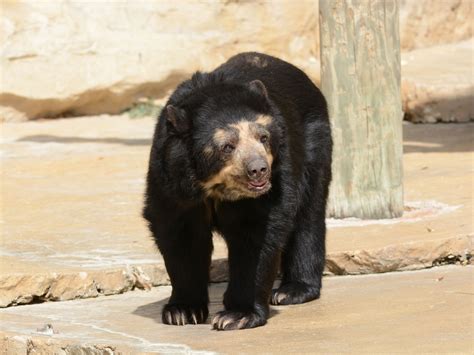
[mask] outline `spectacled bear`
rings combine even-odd
[[[321,92],[301,70],[282,60],[261,53],[242,53],[233,57],[212,72],[194,74],[191,79],[180,84],[169,99],[157,122],[151,149],[143,214],[164,260],[172,285],[172,294],[162,313],[162,323],[176,325],[205,323],[208,317],[208,284],[212,250],[212,232],[217,231],[223,236],[228,247],[229,281],[223,300],[225,309],[217,313],[212,322],[212,328],[219,330],[252,328],[266,324],[269,313],[269,304],[280,305],[298,304],[319,298],[325,258],[325,211],[331,175],[332,140],[326,102]],[[282,274],[281,286],[272,291],[272,286],[280,267]]]

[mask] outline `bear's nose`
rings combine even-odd
[[[261,158],[257,158],[250,161],[247,165],[247,174],[250,179],[254,180],[258,180],[263,176],[265,176],[268,170],[268,166],[266,161],[265,160]]]

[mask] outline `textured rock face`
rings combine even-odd
[[[415,122],[424,122],[431,123],[440,121],[445,122],[463,122],[474,120],[474,86],[473,67],[474,39],[463,42],[421,49],[402,54],[402,95],[403,109],[408,120]]]
[[[386,272],[412,270],[427,268],[437,265],[451,263],[468,264],[473,252],[472,245],[473,240],[472,236],[462,236],[439,241],[433,241],[413,242],[404,244],[390,245],[380,249],[374,250],[360,250],[348,252],[340,252],[327,255],[326,270],[328,274],[340,275],[351,274],[381,273]]]
[[[202,2],[177,1],[121,2],[66,2],[7,1],[2,3],[0,22],[1,65],[0,121],[19,121],[33,118],[120,112],[141,97],[162,97],[180,81],[197,69],[211,69],[235,53],[246,51],[263,51],[291,61],[307,72],[314,81],[319,82],[319,38],[317,1]],[[452,42],[472,36],[469,20],[472,16],[472,2],[456,0],[406,0],[401,3],[401,32],[402,49],[410,49],[439,43]]]
[[[474,2],[471,0],[402,0],[400,4],[400,33],[402,49],[409,50],[441,44],[451,43],[468,39],[472,37],[472,21],[474,14]]]
[[[136,288],[143,289],[148,289],[154,286],[170,283],[163,265],[146,265],[142,267],[137,266],[105,271],[99,271],[68,273],[56,273],[28,275],[24,274],[17,274],[0,276],[0,308],[14,305],[46,301],[61,301],[79,298],[88,298],[122,293]]]
[[[262,51],[290,59],[316,77],[319,66],[315,57],[318,50],[317,12],[313,2],[275,3],[257,2],[253,3],[183,2],[128,2],[114,3],[68,3],[64,4],[28,2],[5,3],[5,17],[1,18],[0,35],[2,46],[2,88],[0,92],[1,120],[22,120],[30,118],[119,112],[142,96],[160,97],[164,95],[180,81],[198,69],[211,69],[232,55],[242,51]]]

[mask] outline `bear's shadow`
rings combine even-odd
[[[223,309],[222,298],[226,288],[227,284],[223,283],[217,284],[210,284],[209,291],[210,302],[209,307],[209,316],[205,324],[210,324],[211,321],[215,314]],[[153,319],[157,323],[162,323],[161,312],[164,306],[168,303],[169,296],[158,301],[142,305],[136,308],[133,312],[133,314],[143,317]],[[279,311],[271,307],[270,310],[269,318],[273,317],[279,313]]]

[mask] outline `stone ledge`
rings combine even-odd
[[[51,334],[44,334],[47,336],[27,336],[6,332],[0,332],[0,347],[2,350],[2,354],[50,354],[73,355],[81,354],[82,355],[102,355],[125,354],[133,354],[140,350],[136,347],[131,347],[123,344],[113,345],[99,343],[91,343],[75,342],[70,340],[61,340],[50,338]],[[153,344],[159,349],[159,353],[185,354],[189,355],[200,354],[214,354],[213,352],[201,351],[194,351],[185,345],[177,344]],[[143,352],[139,352],[143,354],[149,354]]]
[[[140,266],[132,266],[109,270],[97,270],[86,272],[59,274],[55,273],[30,275],[26,274],[19,274],[7,275],[0,278],[0,307],[5,307],[50,301],[61,301],[118,294],[137,289],[149,289],[156,286],[169,285],[170,281],[163,264],[149,264]],[[424,269],[439,265],[456,263],[467,264],[472,262],[473,246],[473,235],[468,235],[438,240],[433,240],[392,245],[377,249],[329,253],[327,257],[325,275],[352,275]],[[211,282],[226,282],[228,277],[227,259],[215,259],[211,266]]]
[[[31,303],[38,303],[48,301],[62,301],[83,298],[87,298],[124,293],[137,288],[142,289],[149,289],[154,286],[169,285],[169,279],[164,266],[160,264],[153,265],[133,266],[123,268],[104,270],[97,270],[86,272],[60,274],[56,273],[42,274],[17,274],[2,276],[0,280],[0,307],[5,307]]]
[[[86,355],[111,354],[115,354],[118,349],[121,352],[132,349],[119,349],[115,346],[101,345],[96,344],[92,345],[78,344],[67,344],[69,343],[38,336],[39,337],[22,336],[10,333],[2,332],[0,335],[0,347],[4,354],[28,354],[32,353],[49,354],[82,354]]]
[[[392,245],[387,246],[379,249],[365,250],[357,250],[353,252],[346,252],[332,253],[327,256],[326,265],[326,270],[328,274],[337,275],[350,275],[391,272],[395,271],[418,270],[444,264],[452,264],[456,263],[467,264],[471,262],[473,251],[473,235],[468,235],[439,240],[433,240]]]

